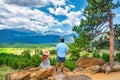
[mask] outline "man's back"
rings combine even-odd
[[[66,53],[68,50],[68,48],[66,44],[64,43],[59,43],[56,47],[57,56],[60,57],[66,57]]]

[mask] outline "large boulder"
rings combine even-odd
[[[52,66],[47,69],[35,68],[31,68],[27,70],[20,71],[16,71],[12,73],[7,74],[6,76],[6,80],[32,80],[30,79],[42,80],[47,78],[52,75],[54,71],[54,67]]]
[[[95,65],[101,66],[105,64],[105,61],[101,59],[97,58],[83,57],[85,58],[82,58],[76,61],[76,66],[79,68],[86,68],[92,66],[97,66]]]
[[[41,69],[37,71],[35,76],[33,77],[38,80],[42,80],[48,78],[50,75],[51,77],[54,71],[54,67],[50,67],[49,69]]]
[[[20,72],[16,72],[7,74],[6,76],[6,80],[30,80],[30,72],[26,71],[22,71]]]
[[[111,68],[110,63],[110,62],[104,64],[102,68],[102,70],[106,71],[104,72],[106,73],[113,72],[120,71],[120,62],[116,61],[114,61],[114,65],[113,68]]]

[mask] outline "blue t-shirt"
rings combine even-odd
[[[57,43],[56,49],[57,55],[58,57],[62,57],[62,58],[66,57],[66,53],[68,50],[68,46],[64,43],[59,43],[58,45]]]

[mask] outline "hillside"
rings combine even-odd
[[[72,42],[73,40],[73,38],[74,34],[71,34],[62,36],[59,34],[55,32],[50,32],[52,33],[47,32],[43,33],[39,33],[37,32],[31,31],[27,29],[21,28],[17,28],[19,29],[4,29],[0,30],[0,35],[1,39],[0,37],[0,43],[25,43],[34,44],[49,43],[58,43],[61,37],[62,37],[66,38],[66,42]]]

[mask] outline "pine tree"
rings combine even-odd
[[[75,26],[74,25],[73,30],[76,31],[79,35],[84,31],[87,36],[85,37],[88,37],[89,42],[90,41],[95,37],[105,33],[109,33],[110,35],[110,64],[111,68],[113,67],[114,63],[114,34],[113,21],[113,17],[116,15],[111,11],[114,10],[116,7],[117,9],[120,5],[120,4],[119,0],[118,1],[117,3],[113,3],[113,0],[87,0],[88,4],[84,10],[83,15],[86,19],[82,19],[81,22],[79,26]]]

